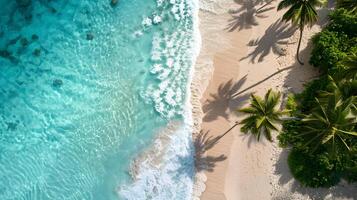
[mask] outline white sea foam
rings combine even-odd
[[[152,24],[152,19],[151,19],[148,17],[147,17],[143,19],[142,24],[145,26],[151,26]]]
[[[130,185],[119,188],[119,193],[121,198],[129,200],[150,199],[164,200],[169,199],[191,199],[192,185],[194,173],[194,164],[193,157],[194,153],[191,138],[190,126],[179,123],[175,123],[175,125],[171,125],[159,134],[152,147],[138,157],[132,166],[132,175],[134,179],[134,183]]]
[[[153,17],[153,23],[155,24],[159,24],[162,20],[161,16],[157,16],[157,15]]]
[[[226,11],[222,5],[228,1],[226,0],[199,0],[199,4],[200,10],[216,14],[219,14]]]
[[[188,75],[192,65],[192,54],[194,39],[192,38],[193,30],[192,18],[193,9],[189,2],[187,2],[192,0],[177,0],[168,2],[162,1],[158,1],[157,4],[162,6],[166,3],[175,8],[175,13],[171,13],[172,9],[168,14],[178,15],[180,21],[174,23],[178,23],[176,31],[168,30],[164,29],[163,32],[155,32],[153,36],[151,54],[151,60],[153,64],[150,72],[156,76],[158,82],[149,83],[149,86],[147,90],[143,92],[143,98],[153,103],[155,108],[163,117],[168,118],[182,114],[185,105],[183,101],[186,94],[181,92],[174,93],[171,90],[185,89],[185,91],[188,87],[182,84],[188,82]],[[166,13],[160,13],[156,16],[162,16]]]
[[[183,115],[183,121],[173,128],[165,129],[156,139],[152,147],[143,153],[133,164],[133,174],[134,182],[129,185],[123,186],[119,189],[119,193],[122,198],[130,200],[145,199],[188,199],[192,199],[194,177],[194,149],[192,139],[192,116],[190,86],[194,70],[193,66],[200,49],[200,37],[198,29],[198,2],[194,0],[157,0],[157,6],[163,6],[166,2],[172,5],[170,12],[176,20],[183,20],[183,26],[181,30],[171,33],[166,32],[164,35],[154,34],[151,57],[153,64],[150,71],[160,82],[149,84],[146,90],[141,96],[153,103],[157,112],[162,116],[169,119],[178,115]],[[191,18],[191,24],[185,24],[183,19],[188,17]],[[187,28],[192,28],[187,32]],[[182,87],[182,83],[187,83],[183,86]]]

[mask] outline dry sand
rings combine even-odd
[[[195,131],[194,135],[196,148],[197,184],[194,189],[195,199],[199,196],[203,200],[241,200],[290,199],[357,199],[357,187],[345,184],[329,189],[304,189],[292,177],[286,163],[287,152],[279,148],[276,140],[272,143],[264,140],[257,142],[255,138],[241,133],[238,126],[222,137],[226,130],[233,126],[242,117],[235,110],[246,105],[251,93],[263,94],[270,88],[281,91],[285,95],[288,91],[297,92],[302,90],[304,83],[314,78],[318,75],[317,71],[308,64],[311,44],[310,40],[313,35],[321,30],[321,26],[326,22],[327,7],[318,11],[323,20],[304,32],[301,50],[301,56],[305,63],[303,67],[295,61],[295,54],[298,38],[298,32],[290,26],[281,22],[280,18],[283,12],[276,12],[277,0],[259,12],[256,11],[262,4],[256,5],[249,0],[222,0],[215,2],[211,0],[201,0],[199,17],[202,42],[201,51],[195,67],[195,76],[191,86]]]

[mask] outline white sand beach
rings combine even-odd
[[[221,135],[242,118],[235,110],[241,108],[247,104],[251,93],[263,94],[270,88],[281,91],[284,98],[288,92],[298,92],[302,90],[304,83],[313,79],[318,75],[318,71],[308,64],[311,47],[311,37],[320,30],[327,20],[326,16],[329,8],[323,8],[319,10],[320,20],[314,27],[305,30],[301,48],[301,56],[306,65],[302,66],[296,62],[295,55],[299,33],[288,24],[281,22],[282,12],[276,12],[277,0],[262,9],[258,10],[263,4],[255,4],[248,0],[223,0],[215,2],[206,0],[202,0],[199,16],[202,41],[201,51],[195,66],[195,75],[192,85],[192,101],[195,124],[196,153],[197,183],[194,189],[195,198],[199,198],[203,200],[254,200],[277,199],[357,199],[357,187],[343,183],[333,188],[327,189],[310,189],[301,187],[293,178],[287,166],[287,152],[278,147],[277,138],[273,143],[263,140],[258,142],[254,137],[241,133],[239,125],[220,139]]]

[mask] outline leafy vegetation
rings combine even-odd
[[[249,115],[248,117],[242,120],[241,123],[243,125],[241,129],[243,133],[251,133],[256,136],[258,141],[263,133],[269,141],[272,141],[271,131],[278,131],[276,124],[281,121],[281,117],[285,112],[277,109],[276,108],[279,102],[281,94],[271,90],[270,88],[263,99],[260,97],[255,95],[251,95],[251,101],[250,106],[239,110],[239,111]]]
[[[357,69],[357,55],[353,55],[344,59],[341,63],[346,68],[342,71],[341,76],[342,77],[344,77],[348,79],[356,79]],[[356,87],[355,89],[357,89]]]
[[[343,8],[354,14],[357,14],[357,0],[338,0],[337,3],[337,8]]]
[[[283,0],[279,3],[278,7],[278,11],[283,9],[288,8],[288,9],[282,18],[285,21],[290,21],[295,25],[299,27],[300,32],[300,36],[298,44],[296,57],[298,61],[301,65],[305,64],[299,59],[299,54],[301,43],[304,27],[307,25],[312,26],[318,19],[318,15],[316,11],[316,7],[319,6],[323,5],[323,1],[319,0]]]
[[[331,71],[337,71],[344,66],[341,62],[349,57],[357,54],[357,14],[352,14],[343,9],[334,12],[330,14],[331,23],[320,33],[313,38],[314,47],[312,51],[312,55],[310,61],[311,64],[322,69],[324,72]]]
[[[329,157],[328,153],[321,153],[316,155],[312,155],[296,149],[293,149],[290,153],[288,159],[288,164],[291,171],[295,178],[302,183],[303,186],[317,187],[322,186],[327,187],[331,186],[335,184],[339,181],[338,178],[338,174],[336,173],[335,166],[333,162]]]
[[[284,121],[282,132],[278,137],[281,148],[292,147],[288,160],[289,166],[294,177],[305,186],[314,187],[328,187],[337,184],[342,178],[352,182],[357,181],[357,72],[356,68],[357,42],[357,14],[343,9],[339,9],[330,14],[331,21],[329,25],[319,34],[312,40],[314,45],[310,62],[317,67],[321,68],[323,72],[320,78],[306,85],[305,90],[300,94],[289,96],[287,104],[291,116],[295,117],[295,119]]]
[[[306,146],[311,145],[310,149],[313,151],[319,147],[319,145],[325,145],[330,149],[332,154],[337,153],[337,147],[344,147],[350,150],[350,136],[357,136],[357,132],[353,130],[357,123],[357,118],[352,113],[352,109],[353,105],[354,97],[352,96],[345,100],[342,99],[341,93],[337,90],[332,93],[324,92],[323,94],[324,96],[320,98],[316,98],[315,107],[312,109],[310,114],[304,115],[304,118],[302,120],[303,124],[303,132],[299,134],[303,139]]]

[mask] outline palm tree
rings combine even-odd
[[[357,124],[357,116],[352,113],[353,107],[354,107],[355,97],[353,96],[347,99],[343,100],[342,96],[338,90],[336,90],[332,93],[327,92],[321,99],[316,98],[316,106],[309,115],[305,115],[303,119],[302,118],[304,132],[299,135],[303,136],[305,142],[304,146],[308,146],[312,148],[312,151],[315,151],[319,146],[324,145],[331,149],[333,153],[336,153],[337,148],[341,146],[341,145],[350,150],[348,142],[351,137],[357,136],[357,132],[354,131],[354,128]]]
[[[263,99],[260,97],[253,94],[251,96],[250,106],[239,110],[241,112],[250,115],[241,121],[243,125],[240,130],[245,133],[249,132],[255,135],[259,141],[261,134],[264,134],[266,138],[270,141],[272,141],[271,131],[278,131],[276,124],[281,122],[281,116],[287,112],[283,111],[279,111],[276,107],[278,105],[280,97],[281,96],[279,92],[274,92],[270,88]]]
[[[342,100],[345,100],[352,96],[353,98],[352,102],[351,103],[351,110],[353,114],[357,116],[357,79],[349,79],[347,78],[336,81],[335,79],[330,76],[328,76],[329,82],[326,87],[326,91],[321,91],[320,94],[320,102],[321,100],[324,104],[325,103],[329,100],[328,99],[327,97],[331,96],[336,95],[336,93],[341,96]],[[345,76],[349,76],[346,73]]]
[[[346,66],[346,69],[344,71],[344,77],[348,79],[352,79],[356,77],[357,77],[357,55],[351,55],[353,56],[349,56],[343,60],[342,61],[341,63],[345,66]]]
[[[356,14],[357,12],[357,0],[338,0],[336,5],[338,9],[339,8],[343,8],[352,13],[352,14]]]
[[[318,19],[318,15],[315,7],[319,6],[323,4],[322,0],[282,0],[279,4],[277,9],[280,10],[285,8],[289,8],[288,9],[281,19],[284,21],[290,21],[295,25],[299,27],[300,31],[300,36],[298,44],[296,56],[299,63],[302,65],[304,64],[301,60],[300,62],[299,53],[303,32],[305,26],[308,25],[311,27]]]

